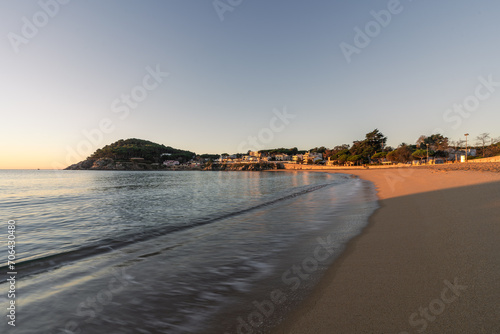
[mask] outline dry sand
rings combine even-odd
[[[500,173],[419,168],[338,171],[355,175],[373,182],[377,187],[381,208],[370,218],[370,223],[360,236],[351,241],[344,253],[327,272],[313,293],[282,325],[275,329],[274,333],[447,333],[477,333],[500,334]]]

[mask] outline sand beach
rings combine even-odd
[[[311,296],[276,329],[274,333],[460,333],[500,333],[500,310],[497,305],[500,297],[500,163],[404,168],[332,171],[352,174],[374,183],[378,191],[380,206],[361,235],[351,241],[342,255],[329,269]]]

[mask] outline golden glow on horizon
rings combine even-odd
[[[61,169],[67,166],[64,155],[60,156],[51,152],[40,150],[36,150],[27,153],[26,150],[16,150],[12,148],[10,150],[7,148],[2,148],[0,163],[0,169]]]

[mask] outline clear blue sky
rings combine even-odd
[[[293,147],[307,149],[323,145],[330,147],[363,138],[366,133],[378,127],[389,139],[388,145],[396,146],[402,142],[413,143],[422,134],[430,135],[437,130],[454,140],[469,132],[472,138],[485,131],[500,136],[500,19],[500,2],[493,0],[449,0],[441,1],[419,0],[363,1],[219,0],[219,14],[211,1],[166,0],[158,1],[97,0],[77,1],[42,0],[38,1],[3,1],[0,5],[0,57],[1,88],[0,168],[47,168],[75,161],[98,148],[122,138],[141,138],[200,153],[233,153],[249,147],[248,136],[257,137],[258,148]],[[348,63],[340,44],[355,46],[356,26],[372,35],[369,45],[358,36],[358,47]],[[284,123],[272,111],[285,109],[295,117]],[[371,13],[392,10],[390,22],[382,15],[380,25]],[[104,130],[95,130],[92,144],[83,134],[109,121]],[[140,101],[130,100],[129,108],[120,98],[133,92]],[[158,82],[146,75],[157,68],[169,76],[160,73]],[[467,101],[470,111],[447,110]],[[485,86],[478,77],[498,83]],[[144,77],[150,90],[144,90]]]

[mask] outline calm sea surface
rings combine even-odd
[[[324,271],[340,253],[347,241],[360,232],[377,206],[373,184],[346,175],[308,172],[196,172],[58,171],[5,171],[0,171],[0,208],[3,232],[0,278],[7,272],[7,220],[16,220],[16,328],[7,325],[8,285],[4,278],[0,284],[1,333],[265,333],[280,321],[311,289]]]

